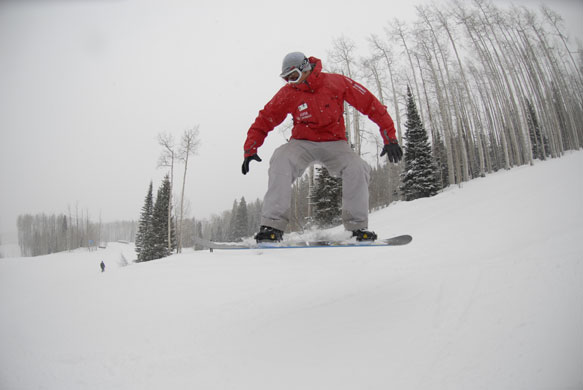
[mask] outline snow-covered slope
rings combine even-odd
[[[123,267],[122,254],[130,258],[131,246],[111,243],[106,250],[57,254],[43,257],[0,260],[0,389],[72,389],[318,389],[495,389],[583,389],[583,152],[576,152],[562,158],[495,174],[448,190],[433,198],[396,204],[371,216],[371,227],[381,236],[410,233],[415,240],[406,247],[376,248],[349,248],[192,252],[157,261]],[[101,259],[108,265],[105,274],[98,269]]]

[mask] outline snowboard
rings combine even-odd
[[[373,247],[396,246],[400,246],[408,244],[412,241],[412,236],[408,235],[400,235],[385,239],[378,239],[374,241],[356,241],[355,239],[338,241],[334,240],[302,241],[285,241],[273,243],[269,242],[255,243],[256,242],[248,243],[243,242],[241,243],[219,243],[196,237],[195,244],[207,249],[230,250],[267,249],[288,249],[311,248],[322,248],[355,247]]]

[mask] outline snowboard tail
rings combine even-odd
[[[250,243],[219,243],[197,237],[195,239],[195,243],[200,246],[207,249],[230,249],[234,250],[257,249],[285,249],[308,248],[352,247],[365,247],[400,246],[408,244],[412,241],[412,236],[408,235],[400,235],[394,237],[372,241],[364,241],[346,240],[342,241],[332,240],[304,241],[293,241]]]

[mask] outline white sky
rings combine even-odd
[[[343,2],[336,0],[306,2],[183,0],[0,1],[0,231],[14,231],[17,214],[66,212],[68,206],[88,211],[92,220],[138,219],[149,182],[157,188],[166,170],[155,167],[161,150],[156,141],[157,134],[164,131],[173,133],[177,138],[185,129],[200,125],[200,153],[192,159],[187,182],[186,196],[191,203],[190,215],[202,218],[231,208],[234,199],[244,195],[249,202],[263,196],[266,189],[268,161],[274,148],[284,142],[283,136],[274,130],[258,153],[265,161],[252,164],[250,175],[241,175],[242,147],[248,129],[258,112],[283,84],[278,76],[283,56],[290,51],[300,51],[326,60],[333,39],[345,35],[364,48],[366,37],[373,33],[382,34],[384,26],[395,17],[406,20],[414,18],[414,3],[398,0]],[[565,16],[570,31],[582,39],[583,0],[557,0],[546,3]],[[514,3],[538,5],[539,1],[519,0]],[[183,173],[180,166],[175,177],[177,182]]]

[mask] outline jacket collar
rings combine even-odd
[[[306,80],[300,84],[295,84],[297,85],[289,84],[293,88],[301,91],[308,92],[313,91],[319,88],[322,82],[322,65],[321,60],[315,57],[309,57],[309,62],[314,66],[310,74]]]

